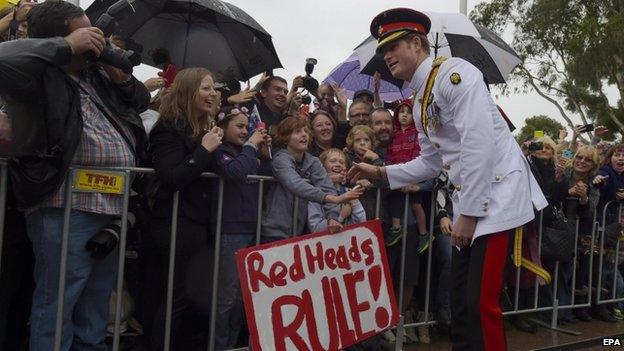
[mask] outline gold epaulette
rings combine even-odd
[[[433,61],[432,68],[425,85],[425,89],[423,94],[421,106],[421,121],[422,127],[424,132],[427,137],[429,136],[428,131],[428,122],[427,109],[431,101],[432,90],[439,68],[443,62],[444,62],[448,59],[444,56],[440,56]]]

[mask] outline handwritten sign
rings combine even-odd
[[[337,350],[347,347],[396,325],[399,317],[387,262],[380,221],[371,221],[349,227],[337,234],[322,232],[240,250],[236,255],[244,302],[254,350],[278,351],[293,350]]]

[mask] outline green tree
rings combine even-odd
[[[549,136],[555,141],[559,138],[559,133],[564,127],[561,123],[547,116],[543,115],[538,115],[525,119],[525,125],[521,128],[520,132],[517,137],[518,142],[522,142],[533,136],[535,131],[544,131],[544,134]]]
[[[506,30],[513,30],[513,46],[522,59],[522,64],[513,72],[511,80],[521,83],[513,89],[516,91],[526,91],[532,88],[543,98],[555,105],[571,129],[574,124],[596,123],[607,126],[611,132],[603,138],[614,139],[616,131],[624,135],[624,26],[624,0],[492,0],[491,2],[478,4],[470,15],[474,21],[500,33]],[[608,92],[616,95],[615,104],[609,103]],[[573,122],[573,115],[578,115]],[[505,92],[511,92],[508,87]]]

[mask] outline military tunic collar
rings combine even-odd
[[[428,77],[430,71],[432,67],[433,62],[432,58],[429,57],[420,64],[409,83],[409,87],[414,90],[414,93],[417,94],[423,89],[425,83]]]

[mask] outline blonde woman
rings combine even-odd
[[[573,202],[576,207],[576,213],[570,213],[570,207],[568,206],[568,218],[574,219],[578,217],[579,221],[579,226],[578,237],[579,243],[577,280],[575,289],[580,292],[587,291],[589,279],[589,258],[592,253],[591,247],[592,247],[591,235],[593,222],[593,215],[600,196],[599,190],[592,186],[592,181],[598,169],[600,162],[598,152],[596,148],[589,146],[580,146],[571,160],[569,165],[565,173],[569,188],[568,192],[569,200]],[[583,321],[591,321],[592,318],[584,307],[573,311],[576,317]],[[573,268],[568,265],[561,265],[562,272],[566,276],[571,279],[571,269]],[[577,301],[583,301],[585,293],[577,297]]]
[[[212,114],[218,101],[211,72],[203,68],[189,68],[179,72],[174,81],[170,91],[163,99],[159,111],[161,116],[150,133],[150,141],[155,171],[160,183],[152,213],[151,233],[157,248],[161,267],[167,267],[171,232],[172,210],[172,194],[176,191],[180,191],[177,228],[175,275],[173,289],[173,311],[171,331],[172,341],[172,350],[181,348],[179,335],[183,319],[191,325],[199,325],[198,321],[189,321],[187,315],[202,316],[191,309],[185,278],[190,262],[207,244],[211,202],[210,181],[199,176],[204,172],[210,171],[214,152],[221,143],[223,132],[219,127],[212,127],[214,120]],[[165,318],[165,302],[166,294],[163,293],[159,308],[155,315],[152,337],[152,349],[163,349]],[[161,281],[167,281],[167,268],[161,271]]]

